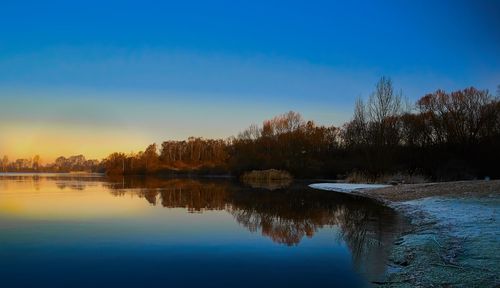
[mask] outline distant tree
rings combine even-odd
[[[376,144],[381,145],[398,142],[397,135],[395,132],[397,121],[394,119],[403,113],[402,92],[395,92],[391,79],[383,76],[376,85],[376,89],[370,96],[368,102],[367,113],[370,126],[369,127],[371,140]]]
[[[40,157],[39,155],[35,155],[32,160],[32,168],[35,170],[39,170],[41,162]]]
[[[494,102],[493,97],[489,94],[487,90],[479,90],[472,87],[450,93],[440,90],[422,97],[417,103],[421,113],[428,114],[436,136],[439,142],[462,143],[477,141],[484,126],[488,118],[492,117],[494,112],[484,108]]]
[[[122,174],[126,174],[126,168],[125,164],[127,159],[127,156],[123,153],[111,153],[107,158],[103,160],[103,165],[105,169],[107,174],[118,175]]]
[[[425,114],[421,114],[405,113],[400,117],[401,127],[401,144],[410,147],[422,147],[427,146],[433,143],[432,130],[428,123],[427,119]]]
[[[355,104],[353,119],[349,122],[344,125],[342,134],[343,134],[344,145],[345,144],[349,146],[365,144],[367,135],[367,125],[368,125],[366,117],[367,115],[365,104],[361,98],[357,98]]]
[[[383,76],[376,85],[375,91],[370,95],[368,103],[368,112],[369,120],[373,122],[381,124],[388,117],[400,115],[402,111],[402,92],[395,92],[392,82],[390,78]]]
[[[14,165],[16,170],[19,171],[29,171],[32,167],[32,163],[30,159],[15,159],[17,160],[13,163]]]
[[[158,167],[159,161],[158,157],[156,144],[152,144],[147,147],[147,148],[142,155],[141,159],[146,171],[153,171],[157,169]]]
[[[243,140],[254,140],[258,139],[261,135],[261,129],[255,124],[253,124],[250,126],[242,132],[238,134],[238,139]]]
[[[7,155],[4,155],[2,159],[2,163],[1,161],[2,167],[2,171],[5,172],[7,171],[7,168],[9,164],[9,160]]]
[[[70,168],[67,167],[67,159],[63,156],[59,156],[61,157],[56,158],[55,163],[54,163],[56,168],[60,171],[63,171]]]

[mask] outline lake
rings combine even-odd
[[[227,179],[179,179],[124,177],[110,178],[93,175],[49,174],[0,174],[0,287],[267,287],[366,287],[383,276],[387,268],[386,262],[393,242],[404,225],[402,218],[394,211],[371,200],[355,196],[311,189],[304,183],[296,183],[288,187],[264,187],[252,188]]]

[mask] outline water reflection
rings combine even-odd
[[[259,232],[276,243],[292,246],[299,244],[304,237],[312,238],[319,229],[329,226],[339,227],[338,237],[331,240],[345,243],[351,251],[354,264],[375,278],[384,272],[386,259],[394,239],[402,229],[404,224],[400,216],[391,209],[365,198],[311,189],[305,185],[293,185],[287,188],[270,191],[266,189],[253,189],[227,181],[208,181],[188,179],[128,178],[120,178],[106,184],[112,194],[118,196],[130,194],[143,198],[151,204],[171,208],[184,208],[191,212],[202,212],[206,210],[224,210],[231,214],[238,223],[253,232]]]
[[[54,185],[59,191],[92,192],[106,190],[115,197],[141,197],[152,206],[171,208],[182,208],[191,213],[202,213],[206,211],[224,211],[231,215],[236,222],[250,231],[258,233],[280,245],[297,246],[306,238],[312,238],[324,228],[331,228],[334,232],[330,241],[349,247],[354,264],[373,280],[384,273],[386,259],[394,238],[402,228],[403,223],[400,217],[392,210],[368,199],[312,189],[305,185],[295,184],[287,188],[272,190],[251,188],[228,180],[175,179],[128,177],[108,178],[52,175],[48,176],[10,175],[0,177],[0,186],[5,191],[9,191],[9,186],[22,187],[28,190],[39,190],[41,186]],[[97,205],[82,201],[82,205]],[[102,198],[95,198],[95,202]]]
[[[272,191],[274,190],[287,188],[288,187],[292,185],[293,181],[292,179],[284,179],[276,180],[278,179],[268,180],[246,179],[242,182],[246,185],[253,188],[260,188]]]
[[[96,180],[104,180],[103,175],[99,174],[75,174],[41,173],[37,174],[27,173],[0,173],[0,188],[5,191],[9,191],[9,186],[11,186],[17,190],[21,188],[28,188],[32,190],[39,191],[42,186],[52,185],[53,182],[59,189],[63,190],[67,188],[73,190],[77,190],[81,191],[84,190],[88,187],[93,187],[97,186]]]

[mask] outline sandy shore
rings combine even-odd
[[[480,197],[498,194],[500,193],[500,180],[496,180],[488,181],[481,180],[477,181],[468,181],[446,182],[436,183],[414,184],[407,184],[388,187],[380,189],[365,190],[358,193],[384,201],[397,202],[440,196],[445,197]]]
[[[498,212],[500,208],[500,180],[493,181],[467,181],[400,185],[377,189],[355,190],[349,193],[370,197],[381,201],[405,215],[411,224],[408,230],[396,240],[389,259],[388,270],[385,281],[372,283],[376,286],[391,287],[500,287],[500,261],[500,217]]]

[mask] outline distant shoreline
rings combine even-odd
[[[58,175],[81,176],[98,176],[103,177],[107,175],[105,173],[91,172],[0,172],[0,176],[32,176],[39,175],[43,176]]]

